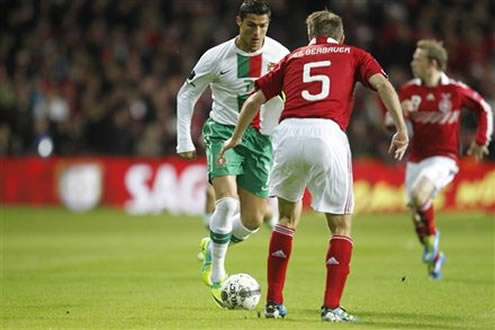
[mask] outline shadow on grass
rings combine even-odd
[[[358,324],[363,327],[367,326],[375,328],[386,329],[444,329],[466,329],[466,325],[442,324],[438,323],[424,322],[419,321],[417,322],[395,322],[391,321],[387,322],[388,321],[374,322],[368,322],[365,320]]]
[[[360,317],[361,321],[357,324],[361,327],[369,327],[385,329],[396,329],[401,328],[420,329],[466,329],[466,325],[462,323],[463,319],[461,318],[437,314],[431,314],[408,312],[394,312],[356,311],[356,315]],[[312,318],[319,317],[319,313],[312,309],[302,309],[298,312]]]
[[[417,328],[419,327],[423,329],[464,329],[467,327],[462,324],[462,318],[438,314],[433,314],[409,312],[365,312],[360,312],[362,322],[361,325],[377,326],[385,328]],[[401,321],[387,320],[385,319],[395,318]]]
[[[495,282],[492,280],[469,279],[464,278],[447,278],[443,279],[443,282],[448,283],[452,283],[456,284],[458,283],[468,285],[487,286],[493,286]]]
[[[439,314],[431,314],[420,312],[422,313],[408,312],[385,312],[367,311],[363,311],[358,313],[361,318],[378,318],[376,317],[385,318],[390,318],[413,319],[422,319],[426,321],[432,321],[430,322],[441,321],[461,321],[462,318],[445,315]]]

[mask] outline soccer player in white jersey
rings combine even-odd
[[[409,156],[407,164],[405,181],[408,205],[412,210],[414,226],[420,242],[424,246],[422,260],[426,263],[429,276],[434,279],[442,279],[441,269],[447,257],[439,248],[440,233],[436,228],[432,201],[439,191],[451,182],[458,171],[460,114],[463,108],[473,111],[478,119],[478,126],[475,138],[467,152],[480,161],[488,152],[488,147],[493,131],[493,117],[491,107],[477,92],[464,84],[451,79],[444,73],[447,63],[447,52],[440,42],[433,40],[419,40],[410,65],[415,78],[402,86],[399,95],[404,113],[412,124],[413,132]]]
[[[252,91],[255,80],[267,72],[289,52],[284,46],[266,35],[270,20],[270,9],[265,0],[246,0],[241,4],[236,21],[239,27],[239,35],[206,51],[199,60],[179,92],[177,98],[177,153],[184,159],[195,159],[196,155],[190,132],[191,120],[195,103],[207,87],[211,89],[213,102],[211,111],[203,129],[203,134],[207,155],[209,179],[215,189],[216,207],[210,221],[210,237],[201,240],[201,246],[204,256],[202,271],[203,281],[209,286],[216,303],[223,307],[220,291],[221,285],[226,278],[225,259],[229,243],[238,243],[257,230],[262,223],[267,205],[268,189],[268,180],[272,163],[272,150],[271,137],[266,134],[274,125],[260,124],[260,119],[253,121],[241,144],[237,148],[230,150],[228,155],[232,161],[225,167],[218,166],[215,161],[224,141],[231,136],[238,119],[242,105]],[[272,118],[276,124],[278,117],[272,113],[280,113],[283,107],[283,101],[278,97],[270,105]],[[265,120],[262,109],[261,121]],[[264,134],[260,131],[263,125]]]
[[[357,81],[376,91],[392,115],[397,132],[392,139],[390,149],[396,159],[401,159],[408,145],[407,130],[403,119],[398,96],[378,62],[364,50],[344,44],[342,18],[326,10],[311,13],[306,20],[310,44],[294,51],[283,59],[273,70],[255,82],[256,90],[243,105],[238,124],[231,139],[227,141],[219,155],[218,163],[228,165],[232,161],[228,151],[238,144],[253,117],[258,111],[260,105],[277,95],[283,90],[286,95],[286,102],[280,121],[274,133],[274,164],[270,181],[270,193],[278,197],[280,217],[270,239],[267,277],[268,283],[265,316],[269,318],[285,317],[288,313],[283,301],[283,291],[287,268],[292,249],[292,240],[301,215],[300,208],[304,191],[308,186],[313,198],[311,206],[316,211],[325,213],[328,227],[331,232],[324,264],[327,272],[321,317],[322,321],[355,322],[360,319],[345,310],[339,305],[349,271],[353,245],[351,234],[351,220],[354,202],[352,188],[352,166],[350,148],[345,132],[351,116],[354,87]]]

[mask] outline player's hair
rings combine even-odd
[[[343,25],[341,17],[327,10],[322,10],[311,13],[307,18],[306,23],[310,39],[317,36],[324,36],[331,37],[338,41],[343,35]]]
[[[437,62],[438,68],[440,71],[444,71],[446,68],[448,59],[448,55],[446,50],[443,46],[443,42],[432,39],[424,39],[417,42],[417,48],[425,51],[428,58]]]
[[[265,0],[244,0],[241,5],[239,9],[238,15],[241,19],[242,21],[248,14],[263,15],[268,15],[268,17],[271,17],[271,13],[270,8]]]

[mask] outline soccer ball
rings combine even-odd
[[[222,299],[228,309],[244,309],[251,310],[255,308],[260,300],[261,294],[260,287],[257,281],[253,277],[248,274],[242,273],[232,275],[222,284],[221,293]]]

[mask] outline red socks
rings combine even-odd
[[[283,293],[282,293],[285,281],[287,268],[292,248],[292,241],[295,230],[280,224],[277,224],[274,228],[270,239],[268,260],[267,275],[268,282],[267,297],[267,301],[272,301],[278,304],[283,304]]]
[[[340,301],[350,268],[350,263],[353,243],[350,237],[339,235],[333,235],[330,241],[326,257],[326,264],[327,272],[324,305],[330,308],[335,308],[340,306]],[[269,246],[268,265],[268,272],[267,276],[268,280],[267,301],[272,301],[278,304],[283,304],[283,290],[289,258],[291,253],[294,230],[282,225],[277,224],[272,233]]]
[[[346,281],[348,275],[350,271],[350,263],[352,252],[353,243],[351,237],[340,235],[333,235],[329,242],[329,246],[326,257],[326,266],[327,270],[326,285],[324,301],[325,306],[332,309],[340,306],[340,301]]]
[[[422,208],[417,210],[415,216],[414,214],[414,219],[415,229],[419,239],[422,243],[425,236],[436,235],[436,229],[434,216],[433,203],[429,200]]]

